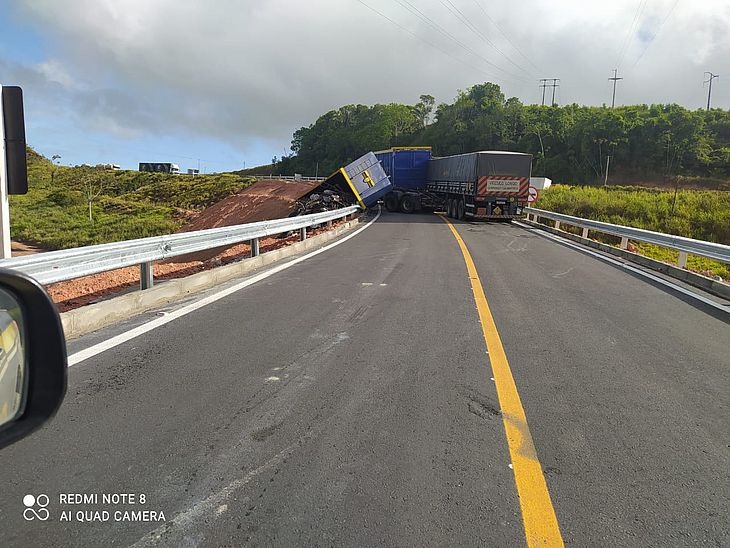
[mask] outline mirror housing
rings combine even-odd
[[[8,269],[0,268],[0,288],[14,297],[22,313],[24,340],[25,379],[22,411],[10,421],[0,425],[0,449],[25,437],[51,419],[58,410],[66,392],[67,384],[67,355],[65,339],[61,322],[56,307],[43,287],[31,277]]]

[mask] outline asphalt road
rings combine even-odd
[[[525,535],[499,402],[463,256],[447,225],[439,217],[384,214],[375,224],[341,245],[70,368],[68,396],[54,422],[0,454],[0,546],[237,546],[241,545],[422,546],[433,545],[524,546]],[[518,225],[457,223],[457,230],[471,251],[518,389],[565,544],[576,546],[730,546],[730,420],[730,327],[723,319],[663,288]],[[24,520],[22,501],[25,494],[48,494],[49,521]],[[152,318],[153,314],[73,342],[72,352]],[[115,521],[127,510],[164,512],[165,522]],[[103,493],[135,493],[136,504],[102,504]],[[98,501],[72,505],[62,494],[98,494]],[[72,521],[60,521],[65,510]]]

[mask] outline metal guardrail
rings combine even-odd
[[[141,279],[141,289],[153,286],[152,263],[173,257],[232,245],[247,241],[251,241],[251,256],[259,255],[259,238],[299,230],[301,240],[305,239],[307,227],[328,223],[353,214],[360,210],[357,205],[336,210],[288,218],[153,237],[48,252],[8,259],[0,260],[0,267],[9,268],[29,274],[44,285],[125,267],[140,265]]]
[[[275,180],[298,181],[313,181],[318,182],[325,181],[326,177],[297,176],[283,175],[251,175],[251,177],[258,179]]]
[[[688,254],[709,258],[726,263],[730,263],[730,246],[630,227],[586,219],[529,207],[524,209],[528,219],[536,222],[540,218],[549,219],[555,221],[555,228],[559,229],[561,223],[581,227],[583,231],[582,236],[587,239],[589,230],[614,235],[621,238],[620,248],[627,249],[629,240],[643,242],[679,251],[678,266],[685,269]]]

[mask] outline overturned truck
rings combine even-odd
[[[296,209],[292,215],[299,215],[334,209],[351,205],[360,205],[364,210],[375,204],[392,189],[392,185],[386,173],[374,153],[369,152],[346,166],[341,168],[332,174],[328,178],[298,201]]]

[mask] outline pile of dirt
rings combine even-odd
[[[241,192],[224,199],[205,209],[190,222],[183,226],[179,232],[195,231],[275,219],[286,218],[294,211],[296,202],[320,184],[316,182],[273,180],[259,180]],[[185,263],[193,261],[206,261],[225,251],[224,247],[186,255],[172,259],[168,263]]]
[[[212,228],[228,226],[287,217],[294,209],[296,201],[317,187],[321,183],[304,181],[259,180],[241,192],[224,199],[202,211],[195,219],[183,226],[180,232],[194,231]]]

